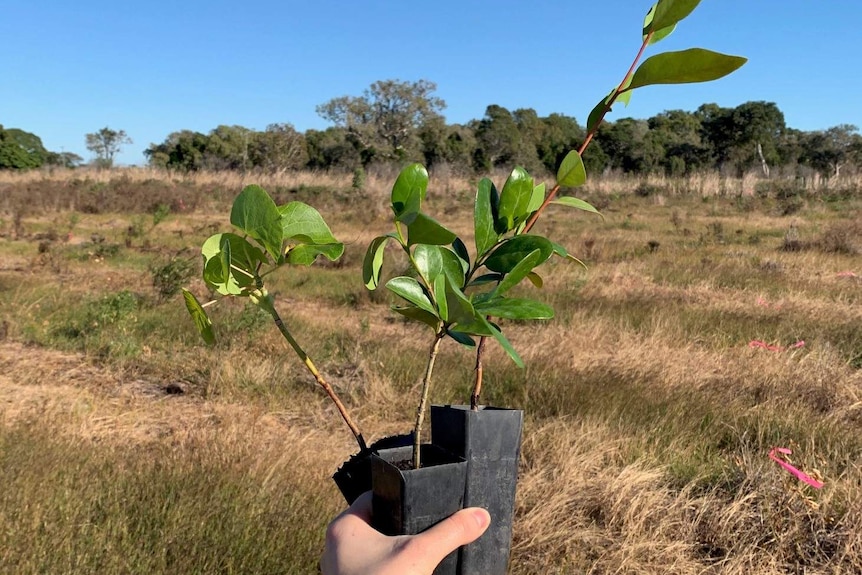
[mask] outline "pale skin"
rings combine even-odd
[[[385,536],[371,527],[371,492],[367,492],[358,498],[353,505],[331,522],[327,530],[325,548],[321,563],[322,575],[431,575],[434,569],[450,552],[477,539],[487,529],[491,518],[486,510],[479,508],[469,508],[459,511],[421,534],[412,536]]]

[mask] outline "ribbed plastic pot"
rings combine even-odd
[[[363,493],[372,489],[371,468],[372,455],[382,449],[410,446],[413,442],[413,433],[386,437],[371,444],[368,448],[353,455],[338,469],[332,477],[349,506]]]
[[[435,445],[425,444],[421,447],[422,468],[410,469],[412,462],[412,446],[380,450],[371,456],[373,493],[372,508],[372,526],[386,535],[412,535],[420,533],[445,519],[462,508],[467,468],[465,460]],[[446,557],[434,571],[434,575],[457,575],[459,554],[457,550]]]
[[[491,526],[477,541],[460,549],[460,575],[506,575],[511,547],[518,469],[523,421],[523,410],[482,407],[477,411],[471,411],[470,406],[456,405],[438,406],[431,407],[432,443],[464,458],[467,463],[467,476],[465,486],[464,507],[483,507],[491,514]]]

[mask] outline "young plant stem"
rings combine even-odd
[[[582,156],[594,137],[607,114],[616,100],[625,90],[629,80],[635,72],[636,67],[653,36],[654,32],[650,32],[644,39],[641,47],[623,79],[613,92],[612,96],[608,98],[596,123],[588,132],[583,143],[577,153]],[[471,410],[478,410],[478,400],[482,385],[483,373],[483,358],[486,336],[481,336],[477,348],[474,388],[471,397]],[[556,184],[550,191],[539,208],[529,219],[522,233],[528,233],[532,228],[542,213],[553,200],[561,188],[560,184]]]
[[[264,288],[255,292],[251,298],[254,303],[270,314],[279,330],[283,336],[303,362],[318,384],[327,394],[352,432],[362,452],[368,449],[363,436],[358,427],[353,421],[346,408],[340,400],[334,390],[318,371],[313,361],[293,337],[280,317],[272,302],[271,298]]]
[[[473,391],[471,395],[471,411],[478,411],[480,397],[483,380],[483,360],[487,337],[482,336],[480,339],[477,347],[475,371],[475,382]]]
[[[421,464],[420,445],[421,447],[421,434],[424,422],[425,413],[429,395],[431,378],[433,371],[436,358],[439,351],[440,343],[445,335],[445,330],[440,328],[435,336],[435,339],[430,349],[428,361],[422,383],[422,390],[421,399],[417,411],[416,420],[414,428],[413,461],[413,469],[419,469]]]

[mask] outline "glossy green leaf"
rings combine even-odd
[[[475,347],[476,343],[474,339],[469,335],[465,333],[459,331],[453,330],[447,330],[446,333],[447,335],[457,342],[465,346],[470,347]]]
[[[643,32],[644,36],[651,31],[659,32],[674,26],[680,21],[687,17],[697,6],[701,0],[659,0],[649,11],[645,20]]]
[[[335,261],[339,259],[344,251],[344,245],[341,243],[316,245],[306,244],[299,245],[291,249],[287,254],[286,261],[290,264],[308,266],[312,264],[318,256],[322,255],[331,261]]]
[[[627,89],[631,90],[649,85],[692,83],[712,81],[727,75],[731,73],[743,65],[748,59],[742,57],[726,55],[699,48],[695,48],[682,51],[661,53],[647,59],[639,66],[632,78],[631,83]]]
[[[410,225],[421,210],[421,202],[425,199],[429,180],[426,168],[420,164],[414,163],[404,168],[400,173],[393,187],[391,195],[391,204],[397,220]]]
[[[475,286],[484,285],[490,283],[494,283],[498,282],[502,280],[504,276],[499,273],[492,273],[490,274],[485,274],[475,278],[470,282],[469,286]]]
[[[580,155],[576,150],[572,150],[566,155],[559,168],[557,174],[557,182],[560,186],[569,187],[577,187],[582,185],[586,182],[587,176],[585,167],[582,159]]]
[[[474,321],[475,311],[470,300],[459,287],[453,285],[447,278],[446,285],[447,308],[449,317],[448,321],[452,324],[461,324]]]
[[[587,202],[578,198],[567,196],[562,196],[551,202],[555,204],[571,207],[581,210],[597,214],[601,216],[600,212],[593,206]]]
[[[546,191],[546,187],[545,183],[541,183],[541,184],[534,186],[532,195],[528,207],[528,213],[532,214],[538,210],[542,205],[544,203]]]
[[[441,273],[435,277],[435,279],[433,284],[434,288],[435,306],[436,305],[439,317],[445,322],[449,321],[448,301],[447,288],[447,279],[445,274]]]
[[[410,319],[421,322],[429,326],[436,332],[439,326],[440,322],[439,318],[434,314],[414,306],[393,306],[392,310]]]
[[[319,212],[314,208],[302,202],[295,201],[278,207],[281,218],[282,231],[284,240],[305,244],[321,245],[338,244],[338,240],[334,237],[329,227]]]
[[[541,249],[535,249],[514,266],[510,272],[506,274],[504,278],[493,292],[494,294],[501,295],[508,291],[522,281],[537,266],[544,261]]]
[[[418,307],[436,316],[436,311],[430,299],[421,285],[413,278],[403,276],[399,276],[386,283],[386,287],[392,292]]]
[[[443,271],[452,284],[460,288],[463,288],[466,273],[469,268],[469,262],[464,261],[456,252],[445,247],[441,247],[440,252],[442,257]]]
[[[413,245],[417,244],[446,245],[452,243],[457,237],[455,234],[444,227],[432,218],[422,213],[419,213],[414,216],[413,220],[408,226],[408,244]]]
[[[522,222],[526,220],[530,214],[528,210],[533,193],[534,186],[532,177],[522,168],[516,167],[509,176],[500,194],[497,222],[497,232],[502,229],[506,232],[513,230]]]
[[[456,237],[456,238],[452,243],[452,248],[457,257],[462,261],[462,265],[465,273],[469,270],[470,264],[470,256],[465,244],[461,239]]]
[[[372,290],[376,289],[379,284],[381,271],[383,263],[385,248],[388,241],[395,237],[391,234],[377,237],[369,244],[363,263],[363,281],[367,289]]]
[[[554,309],[543,303],[529,299],[521,298],[509,298],[497,297],[483,303],[475,305],[476,311],[488,316],[508,319],[523,320],[545,320],[553,318],[554,314]]]
[[[553,247],[550,241],[543,237],[532,235],[520,235],[507,240],[494,250],[485,262],[485,266],[491,271],[507,274],[511,271],[534,250],[539,250],[541,254],[539,263],[546,261],[553,252]]]
[[[415,246],[413,253],[413,261],[418,272],[428,286],[433,286],[437,277],[443,274],[443,258],[440,247],[436,245],[419,244]]]
[[[496,216],[492,201],[492,197],[497,195],[496,189],[491,181],[487,178],[483,178],[478,185],[474,206],[474,222],[475,242],[478,258],[483,255],[495,245],[499,237],[495,229]]]
[[[245,187],[235,200],[231,211],[230,222],[244,233],[258,241],[277,263],[283,258],[281,253],[283,236],[280,212],[272,199],[264,189],[255,185]]]
[[[215,341],[215,337],[211,321],[198,299],[188,290],[182,287],[182,291],[186,307],[194,322],[201,336],[206,343],[212,345]]]
[[[201,251],[204,261],[203,278],[208,285],[223,295],[241,295],[246,287],[254,284],[254,280],[259,265],[266,262],[266,257],[263,252],[244,238],[232,233],[215,234],[207,239],[202,246]],[[225,253],[224,246],[229,250],[229,254]]]

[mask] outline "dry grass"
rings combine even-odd
[[[490,348],[485,400],[527,411],[512,572],[617,574],[862,573],[862,468],[862,271],[854,243],[858,238],[859,194],[840,198],[804,193],[798,210],[788,216],[781,190],[763,190],[761,182],[706,175],[682,180],[600,180],[585,193],[604,200],[605,221],[555,209],[542,222],[543,230],[586,260],[589,270],[553,261],[546,270],[544,296],[558,311],[554,322],[507,328],[529,367],[516,370],[496,347]],[[133,170],[122,185],[100,173],[71,175],[100,181],[108,204],[121,205],[113,195],[154,179],[166,193],[202,199],[194,212],[176,211],[146,234],[124,241],[138,214],[34,211],[0,227],[0,458],[0,525],[0,572],[109,573],[274,572],[313,573],[322,542],[323,527],[343,504],[327,477],[354,448],[344,426],[266,320],[239,302],[222,302],[214,312],[220,341],[213,349],[200,346],[178,299],[163,300],[152,286],[152,266],[178,254],[199,265],[194,246],[226,224],[225,201],[246,182],[236,175],[169,176]],[[249,180],[334,209],[334,233],[350,241],[342,264],[280,274],[272,284],[279,308],[372,439],[408,429],[429,332],[389,315],[387,295],[367,293],[358,278],[365,243],[383,227],[387,174],[371,175],[361,201],[347,199],[349,176],[281,174]],[[441,350],[434,394],[438,402],[464,401],[472,374],[470,353],[452,344]],[[438,215],[460,230],[470,227],[467,182],[452,177],[431,200]],[[771,446],[793,447],[793,463],[825,480],[820,492],[804,487],[766,457]],[[61,195],[70,175],[38,173],[0,181],[17,195],[36,189]],[[773,351],[748,346],[753,339],[785,347],[804,339],[801,348]],[[791,224],[803,248],[781,250]],[[72,239],[49,231],[71,226]]]

